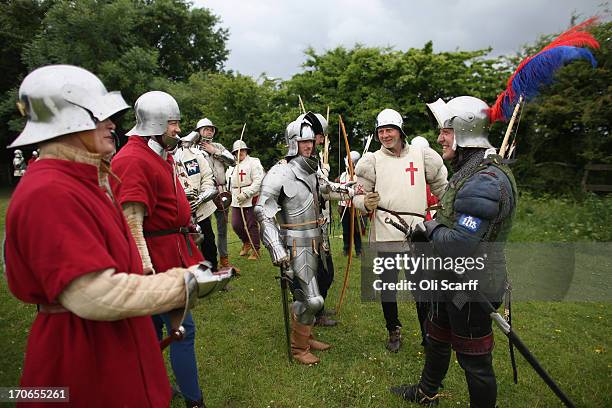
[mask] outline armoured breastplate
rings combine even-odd
[[[301,246],[305,245],[305,242],[299,242],[304,239],[310,244],[313,238],[317,241],[320,241],[321,233],[320,224],[322,219],[319,207],[318,196],[318,191],[316,173],[316,163],[306,158],[300,156],[293,159],[288,163],[295,178],[287,183],[296,183],[296,194],[290,197],[285,195],[280,203],[281,210],[278,214],[278,219],[281,229],[281,235],[285,237],[287,245],[293,245],[293,242],[288,241],[289,238],[296,238],[296,245]]]

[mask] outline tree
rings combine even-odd
[[[428,42],[422,49],[410,49],[404,52],[386,48],[370,48],[359,45],[350,50],[341,47],[318,54],[312,49],[306,50],[305,72],[295,75],[280,88],[287,101],[295,100],[300,94],[306,104],[306,109],[324,113],[329,104],[332,114],[330,128],[335,134],[337,127],[337,115],[341,114],[349,132],[351,147],[356,150],[363,149],[362,140],[374,131],[376,115],[384,108],[392,108],[398,110],[404,118],[404,126],[409,136],[423,135],[434,139],[435,128],[425,113],[425,103],[432,102],[441,97],[446,100],[463,95],[473,95],[492,103],[500,90],[509,71],[501,58],[485,58],[490,50],[466,52],[462,51],[434,53],[432,43]],[[298,106],[291,102],[290,106]]]
[[[282,116],[273,104],[274,84],[270,82],[259,84],[251,77],[238,74],[201,72],[191,76],[187,83],[169,83],[165,90],[176,98],[181,109],[183,135],[194,129],[198,120],[208,116],[219,129],[216,139],[227,147],[231,147],[234,141],[239,139],[244,123],[247,123],[244,139],[248,146],[253,148],[265,167],[270,167],[282,156],[281,149],[285,125]]]
[[[52,2],[44,2],[36,0],[9,0],[0,3],[0,54],[2,57],[0,60],[0,70],[3,74],[0,78],[0,94],[3,94],[20,83],[27,71],[27,67],[22,61],[20,57],[21,51],[34,37],[40,26],[45,13]]]
[[[228,39],[228,29],[215,27],[221,20],[208,10],[203,8],[189,9],[189,3],[177,0],[157,0],[155,1],[145,1],[139,9],[142,16],[138,20],[134,30],[141,35],[145,43],[155,45],[159,52],[159,65],[164,76],[170,79],[179,80],[185,80],[197,71],[204,71],[217,72],[221,70],[229,52],[224,45]]]
[[[228,55],[225,45],[228,30],[214,27],[220,20],[207,9],[189,9],[189,4],[181,0],[134,1],[130,0],[81,0],[77,1],[57,1],[49,10],[42,22],[42,28],[24,52],[24,59],[30,70],[51,63],[66,63],[80,66],[100,75],[106,84],[105,74],[112,72],[110,85],[119,84],[139,87],[138,83],[117,80],[118,76],[134,76],[149,81],[152,74],[174,80],[185,80],[193,73],[199,70],[219,71]],[[133,93],[133,88],[121,88]],[[143,58],[141,62],[133,58]]]
[[[3,67],[7,73],[20,73],[11,83],[9,78],[4,86],[4,102],[10,97],[10,102],[0,103],[0,115],[3,124],[8,122],[11,128],[0,135],[3,144],[8,144],[23,126],[23,120],[19,118],[15,106],[17,87],[26,73],[44,65],[53,64],[70,64],[80,66],[91,71],[100,77],[108,89],[119,89],[129,103],[133,103],[137,97],[165,79],[172,80],[185,80],[194,72],[200,70],[218,71],[229,54],[225,47],[228,30],[215,27],[220,20],[207,9],[190,9],[188,2],[181,0],[62,0],[46,1],[22,0],[5,3],[0,8],[0,21],[8,23],[0,29],[1,38],[14,37],[17,41],[13,43],[3,41]],[[15,61],[16,50],[23,48],[21,65]],[[15,26],[24,22],[23,27]]]
[[[0,79],[0,145],[4,146],[8,143],[11,132],[10,122],[17,120],[18,115],[15,104],[17,94],[16,89],[29,70],[21,58],[21,51],[34,37],[38,30],[48,8],[52,5],[53,1],[25,0],[9,0],[0,2],[0,71],[2,75]],[[8,181],[12,172],[12,153],[4,149],[0,149],[0,158],[3,165],[0,169],[0,181]]]

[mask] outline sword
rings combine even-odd
[[[480,291],[476,291],[479,298],[479,303],[489,314],[500,330],[504,333],[511,343],[520,353],[547,385],[563,403],[567,408],[574,408],[575,406],[572,401],[568,398],[552,378],[542,366],[536,358],[513,330],[509,323],[499,314],[488,300]]]
[[[281,265],[280,268],[280,276],[275,277],[280,281],[281,299],[283,312],[285,333],[287,350],[287,354],[289,362],[292,362],[291,346],[290,333],[290,322],[288,300],[288,283],[290,280],[286,274],[286,267]]]
[[[411,234],[410,229],[409,227],[400,224],[394,221],[391,218],[387,217],[384,220],[385,223],[391,225],[400,231],[405,234],[407,241],[409,239]]]
[[[547,385],[563,403],[567,408],[575,408],[575,406],[569,398],[568,398],[527,347],[513,330],[509,323],[497,311],[486,296],[477,288],[475,292],[478,298],[478,303],[491,318],[502,332],[509,340],[512,345],[517,348],[520,353]],[[401,231],[406,234],[406,229],[389,218],[384,221],[392,225]],[[469,275],[467,272],[463,275],[469,280]],[[406,236],[410,239],[410,234]]]

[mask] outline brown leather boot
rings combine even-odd
[[[310,352],[309,340],[312,330],[312,326],[302,324],[293,319],[292,323],[291,342],[291,352],[294,359],[299,363],[308,365],[319,363],[320,359]]]
[[[221,256],[219,262],[219,266],[222,267],[228,267],[230,266],[229,259],[227,256]]]
[[[317,351],[325,351],[331,348],[331,345],[328,344],[320,341],[316,340],[313,334],[311,332],[308,343],[309,343],[311,349]]]
[[[241,256],[248,256],[252,248],[249,242],[245,243],[244,242],[241,250],[239,254]]]
[[[228,256],[220,256],[219,263],[219,269],[229,267],[233,267],[235,272],[235,276],[240,276],[240,269],[230,264]]]
[[[247,259],[250,260],[257,260],[261,257],[259,255],[258,257],[259,251],[254,250]]]

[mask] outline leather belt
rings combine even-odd
[[[188,234],[190,231],[188,227],[178,227],[180,228],[176,228],[154,231],[144,231],[144,237],[155,237],[169,235],[179,233],[184,234]]]
[[[37,307],[39,313],[51,314],[64,313],[70,312],[69,310],[65,308],[60,304],[38,304]]]
[[[156,237],[175,234],[182,234],[185,239],[188,251],[189,256],[193,255],[191,246],[190,244],[189,235],[191,232],[189,227],[180,227],[176,228],[154,231],[144,231],[144,237]]]
[[[290,224],[280,224],[279,226],[282,228],[289,228],[302,226],[311,225],[316,225],[320,226],[326,223],[324,218],[319,218],[318,220],[306,221],[306,222]]]

